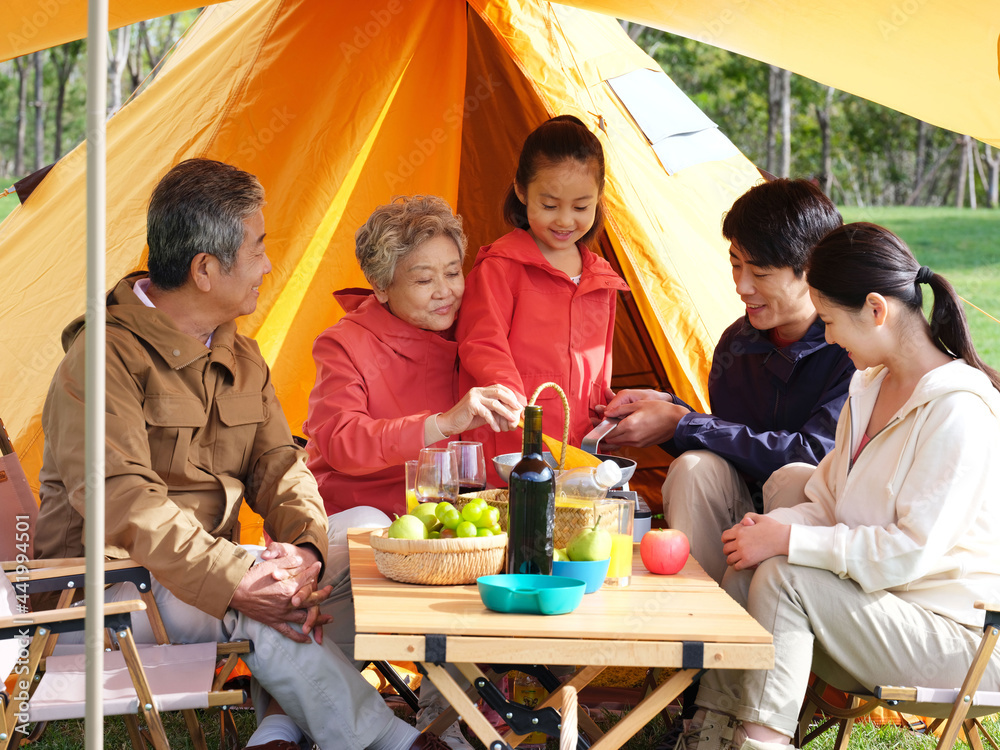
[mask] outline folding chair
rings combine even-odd
[[[942,727],[936,750],[951,750],[960,731],[964,730],[969,745],[975,750],[985,750],[982,741],[984,737],[995,750],[1000,750],[996,741],[985,731],[979,719],[1000,712],[1000,692],[977,690],[994,651],[1000,632],[1000,602],[975,602],[975,607],[986,611],[983,638],[960,688],[944,688],[877,686],[872,694],[848,693],[850,704],[847,708],[832,705],[822,696],[826,686],[821,680],[809,688],[800,721],[797,745],[801,747],[834,726],[839,730],[833,750],[846,750],[853,725],[856,720],[881,706],[892,710],[934,718],[927,730],[934,731]],[[812,730],[807,731],[817,709],[831,717]]]
[[[148,571],[129,559],[105,562],[105,580],[107,584],[130,582],[134,584],[142,601],[137,609],[145,610],[157,645],[139,646],[137,652],[152,674],[152,698],[141,702],[165,710],[182,710],[194,748],[207,750],[207,743],[195,710],[199,708],[220,707],[221,745],[240,746],[230,707],[244,703],[243,690],[222,690],[240,655],[250,652],[250,644],[245,642],[171,645],[152,592],[151,578]],[[57,617],[85,585],[85,567],[83,558],[36,561],[31,559],[30,540],[34,535],[37,506],[14,452],[0,456],[0,469],[7,481],[0,479],[0,528],[11,530],[1,535],[8,543],[0,560],[7,575],[1,583],[16,584],[19,594],[61,591],[57,609],[37,615]],[[109,703],[124,715],[133,746],[138,750],[146,745],[131,705],[139,706],[135,690],[122,684],[123,675],[131,673],[130,656],[124,649],[105,654],[109,667],[117,667],[116,688],[118,695]],[[56,668],[82,667],[78,656],[52,656],[57,638],[47,636],[40,647],[37,667],[43,675]],[[74,710],[64,706],[50,711],[46,708],[46,691],[32,684],[31,722],[45,722],[49,715],[70,718],[62,713]],[[170,683],[169,665],[172,659],[192,672],[180,684],[197,685],[194,695],[181,697]],[[158,715],[154,723],[143,713],[153,747],[160,747]],[[10,448],[0,421],[0,451]],[[120,639],[108,638],[107,646],[120,645]],[[214,668],[220,660],[223,664],[217,675]],[[64,697],[59,690],[57,704]],[[36,688],[43,691],[40,695],[33,694]],[[25,613],[17,609],[18,619]],[[204,676],[195,679],[193,673]]]

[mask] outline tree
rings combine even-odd
[[[63,124],[67,85],[70,77],[75,68],[77,59],[86,44],[81,39],[51,49],[50,54],[52,62],[56,70],[57,82],[57,87],[54,117],[55,123],[55,133],[53,153],[53,159],[57,160],[62,156]]]
[[[34,73],[34,98],[31,105],[35,109],[34,116],[34,143],[35,147],[33,172],[44,167],[44,149],[45,109],[43,92],[44,86],[44,53],[40,51],[32,54]]]
[[[14,60],[18,76],[18,92],[16,138],[14,172],[17,177],[25,174],[25,149],[27,114],[27,76],[28,60],[26,56]]]
[[[113,46],[111,32],[108,36],[108,60],[109,92],[108,113],[109,117],[122,107],[122,79],[125,66],[129,53],[131,38],[131,25],[118,29],[114,36],[115,41]]]

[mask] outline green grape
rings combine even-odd
[[[441,538],[441,532],[436,530],[434,531],[430,531],[428,534],[428,539],[436,539]]]
[[[473,537],[477,535],[477,529],[474,523],[470,521],[462,521],[456,527],[455,532],[457,537],[462,538]]]
[[[494,535],[498,535],[504,532],[498,524],[491,526],[482,528],[488,528]]]
[[[462,522],[461,516],[457,509],[449,505],[450,506],[443,511],[439,510],[437,514],[440,521],[446,529],[455,530],[458,525]]]
[[[464,521],[471,522],[476,524],[482,515],[483,513],[483,507],[474,501],[467,503],[462,509],[461,514]]]
[[[484,537],[493,536],[494,532],[489,528],[478,528],[477,531],[476,536],[480,537]]]
[[[447,513],[448,510],[455,510],[454,506],[452,503],[445,501],[441,501],[436,504],[435,509],[435,514],[439,520],[444,521],[443,514]]]
[[[486,510],[482,514],[476,525],[481,528],[488,527],[499,526],[500,512],[498,508],[491,506],[487,506]]]

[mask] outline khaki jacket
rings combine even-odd
[[[122,279],[107,300],[106,483],[106,556],[113,558],[131,557],[143,565],[178,598],[215,617],[223,617],[234,591],[255,559],[239,546],[238,514],[242,498],[265,520],[264,529],[275,541],[314,545],[325,562],[328,544],[326,518],[315,480],[305,466],[305,452],[295,446],[256,342],[236,333],[235,322],[217,328],[210,348],[178,330],[166,314],[142,304],[131,287],[144,273]],[[84,436],[84,322],[81,317],[63,331],[65,355],[50,385],[42,417],[46,441],[40,480],[41,503],[34,549],[39,558],[82,555],[85,493]]]

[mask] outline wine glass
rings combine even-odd
[[[420,503],[446,501],[453,502],[457,497],[458,485],[457,457],[455,451],[450,448],[423,448],[419,454],[415,487],[417,497]]]
[[[458,490],[459,494],[481,491],[485,489],[487,478],[483,447],[480,442],[466,441],[453,441],[448,443],[449,448],[455,451],[457,458],[458,482]]]

